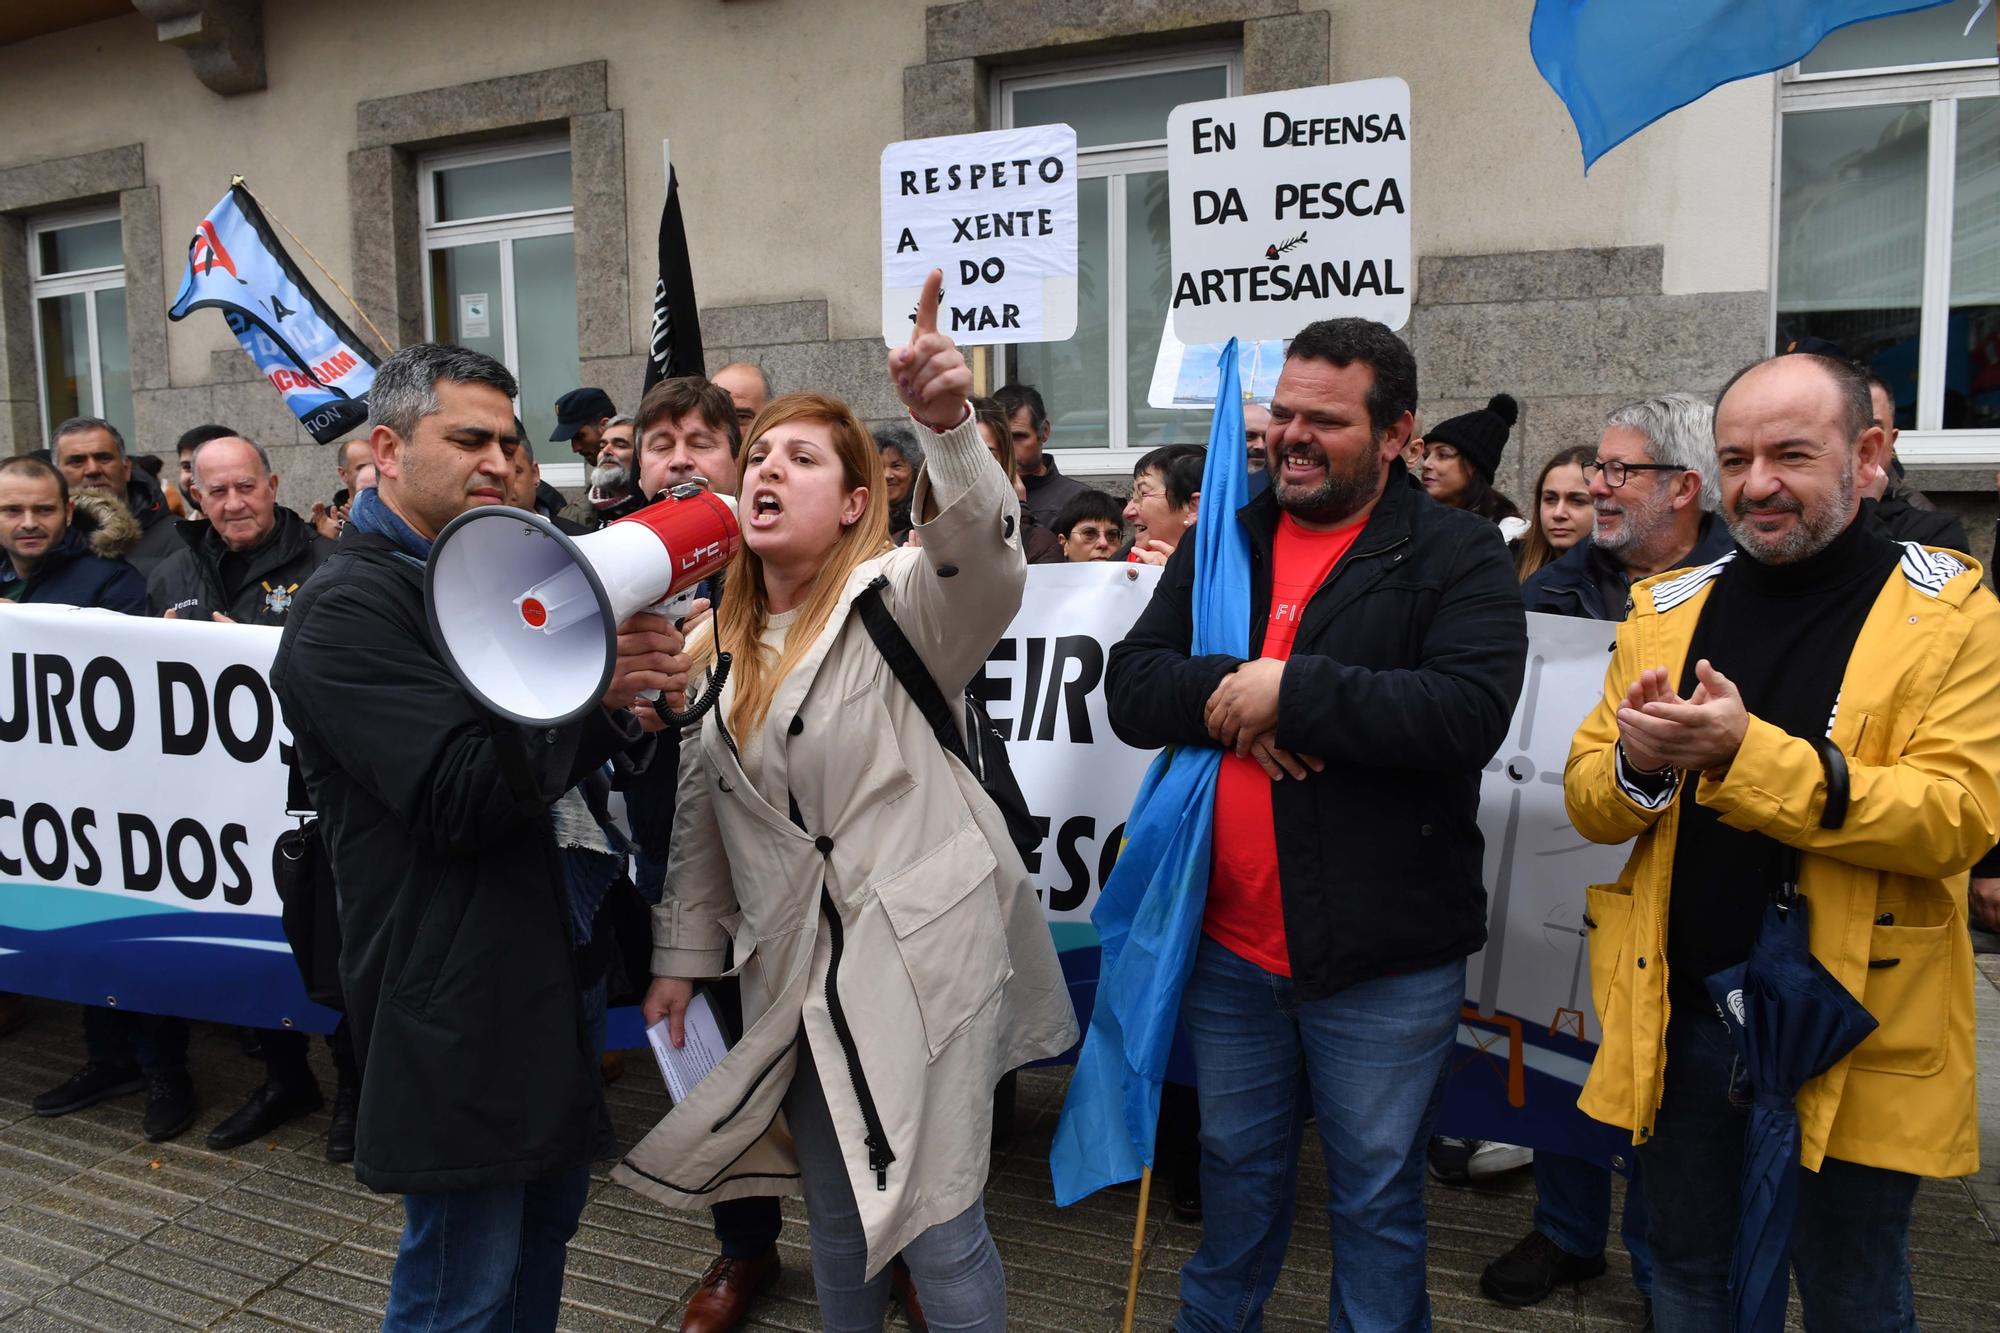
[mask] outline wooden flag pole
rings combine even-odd
[[[1144,1245],[1145,1230],[1149,1206],[1152,1171],[1148,1166],[1142,1170],[1137,1213],[1132,1246],[1132,1261],[1128,1281],[1128,1291],[1120,1333],[1132,1333]]]
[[[991,380],[989,356],[991,350],[986,346],[977,346],[972,349],[972,360],[973,392],[976,397],[989,397]]]
[[[384,349],[393,353],[395,346],[381,332],[367,314],[291,229],[250,190],[245,179],[240,175],[232,177],[231,185],[243,188],[264,215],[278,225],[350,306]]]

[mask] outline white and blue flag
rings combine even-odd
[[[220,309],[245,349],[317,443],[332,443],[365,426],[368,416],[367,396],[378,364],[376,355],[307,285],[272,234],[270,226],[248,191],[238,184],[199,223],[190,242],[188,269],[167,317],[176,321],[203,307]]]

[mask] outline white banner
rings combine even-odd
[[[922,284],[933,267],[944,271],[938,328],[962,345],[1061,341],[1072,337],[1077,324],[1078,218],[1075,131],[1066,124],[899,142],[884,148],[880,166],[882,210],[883,336],[890,347],[907,343]]]
[[[1342,316],[1363,317],[1400,329],[1409,318],[1412,285],[1410,103],[1408,87],[1399,77],[1379,79],[1180,105],[1168,119],[1169,206],[1173,286],[1170,310],[1176,335],[1187,344],[1291,337],[1311,321]]]

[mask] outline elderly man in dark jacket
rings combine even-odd
[[[96,607],[132,614],[146,613],[144,580],[124,558],[140,535],[139,525],[113,498],[91,490],[72,494],[60,470],[37,456],[25,455],[0,459],[0,560],[0,601]]]
[[[619,627],[617,664],[602,705],[567,725],[523,727],[490,714],[463,687],[435,645],[425,609],[425,564],[434,538],[461,511],[504,501],[517,443],[514,376],[492,359],[464,349],[417,343],[382,364],[370,394],[377,487],[357,497],[337,552],[297,598],[272,666],[272,679],[330,850],[339,896],[343,987],[363,1073],[355,1172],[372,1189],[404,1192],[405,1225],[383,1325],[390,1330],[442,1327],[555,1328],[567,1246],[587,1194],[589,1163],[613,1150],[597,1055],[573,954],[572,906],[560,867],[550,809],[563,793],[641,734],[628,706],[642,690],[685,688],[687,664],[677,632],[644,613]]]
[[[1381,324],[1346,318],[1309,325],[1291,344],[1270,408],[1271,489],[1230,517],[1249,535],[1252,660],[1190,655],[1195,543],[1183,541],[1169,560],[1150,604],[1108,661],[1109,716],[1119,737],[1138,747],[1221,745],[1212,863],[1201,938],[1180,1009],[1198,1070],[1205,1225],[1202,1245],[1181,1271],[1180,1331],[1255,1326],[1287,1252],[1304,1094],[1311,1096],[1329,1172],[1334,1307],[1344,1328],[1427,1327],[1424,1158],[1464,1000],[1465,960],[1486,942],[1481,836],[1476,821],[1482,767],[1502,742],[1521,687],[1527,644],[1519,587],[1497,527],[1475,515],[1433,503],[1400,463],[1416,410],[1416,363],[1405,345]]]
[[[201,620],[220,618],[239,623],[282,626],[301,586],[334,551],[334,544],[298,515],[277,503],[278,478],[262,445],[238,435],[207,440],[194,450],[192,482],[209,522],[180,525],[182,549],[159,565],[148,578],[149,599],[155,614]]]

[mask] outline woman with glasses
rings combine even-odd
[[[1133,470],[1133,490],[1122,516],[1134,534],[1129,560],[1163,566],[1198,517],[1200,489],[1205,462],[1205,446],[1191,444],[1172,444],[1155,449],[1143,456]]]
[[[1492,484],[1512,426],[1518,418],[1518,403],[1509,394],[1495,394],[1484,408],[1443,421],[1425,433],[1421,474],[1422,485],[1436,502],[1470,511],[1497,522],[1504,539],[1511,544],[1526,535],[1530,527],[1515,504]]]

